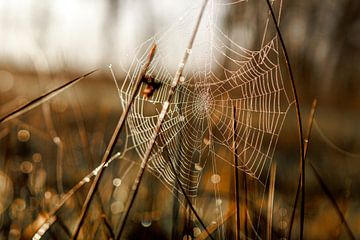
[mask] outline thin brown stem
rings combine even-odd
[[[187,204],[201,225],[207,233],[210,238],[213,239],[210,233],[208,232],[206,227],[200,216],[193,205],[180,180],[174,164],[171,160],[169,153],[166,147],[164,147],[165,154],[169,156],[169,161],[171,169],[175,177],[175,179],[185,199]],[[187,220],[190,220],[190,213],[189,211],[186,215]],[[161,139],[163,143],[164,141],[160,134],[160,139]]]
[[[163,104],[162,109],[159,115],[157,123],[155,127],[151,138],[148,145],[141,164],[140,169],[135,179],[134,183],[132,187],[132,191],[126,205],[123,217],[120,223],[119,232],[117,239],[120,239],[124,230],[126,221],[129,215],[129,213],[134,203],[137,194],[149,159],[151,155],[152,150],[158,135],[161,129],[162,124],[167,113],[169,108],[170,103],[174,95],[178,85],[179,81],[192,49],[193,45],[204,11],[207,4],[208,0],[204,0],[204,2],[202,6],[197,20],[194,28],[187,48],[180,63],[170,88],[167,99]]]
[[[148,59],[146,63],[141,70],[138,75],[135,84],[135,88],[126,107],[119,120],[115,129],[108,145],[102,159],[101,164],[105,164],[110,159],[110,155],[114,148],[119,137],[121,131],[123,127],[129,111],[135,98],[135,97],[139,90],[141,86],[142,79],[145,75],[150,64],[155,54],[156,49],[156,45],[154,44],[149,54]],[[101,168],[96,176],[96,177],[90,188],[82,208],[81,213],[73,234],[72,239],[77,239],[82,225],[84,222],[86,216],[91,204],[91,202],[97,189],[102,176],[104,168]]]
[[[102,214],[101,216],[101,220],[102,219],[105,226],[107,230],[109,235],[110,235],[110,239],[115,239],[115,235],[112,227],[110,223],[105,214]]]
[[[44,235],[46,231],[50,228],[55,221],[54,219],[56,219],[56,215],[59,211],[72,196],[87,183],[88,183],[95,174],[101,168],[103,168],[107,166],[105,164],[101,164],[86,176],[74,186],[66,193],[62,196],[61,200],[56,204],[55,208],[50,211],[48,215],[47,219],[40,227],[37,231],[34,236],[37,236],[37,239],[40,239],[42,235]],[[110,159],[109,163],[119,157],[120,157],[120,153],[115,153]],[[33,225],[35,223],[33,223],[29,225]]]
[[[239,235],[240,227],[240,200],[239,185],[238,166],[239,166],[238,161],[237,151],[236,142],[236,135],[237,137],[236,130],[237,126],[236,115],[236,108],[234,105],[233,110],[233,141],[234,161],[234,166],[235,164],[234,171],[235,193],[236,213],[236,232],[235,230],[236,238],[238,240],[240,240],[240,233]]]
[[[54,97],[63,91],[77,83],[86,77],[98,71],[98,69],[96,69],[72,80],[38,97],[23,105],[1,118],[0,119],[0,124],[4,123],[23,114],[45,102],[50,99]]]
[[[245,172],[243,173],[244,189],[244,204],[245,202],[244,211],[245,214],[244,219],[244,229],[245,239],[248,239],[249,235],[248,237],[248,191],[247,180],[247,176]]]
[[[309,161],[307,161],[315,176],[322,189],[332,204],[337,213],[345,227],[346,231],[348,234],[350,239],[355,239],[355,236],[352,231],[348,223],[345,218],[345,217],[330,190],[313,164]],[[309,117],[308,130],[305,142],[305,153],[304,157],[306,160],[306,155],[308,151],[308,147],[309,145],[312,128],[314,121],[314,116],[317,104],[317,100],[315,98],[312,105],[312,107],[311,112]]]
[[[303,239],[304,222],[305,210],[305,170],[304,147],[304,141],[303,134],[301,117],[300,108],[298,97],[296,89],[295,82],[287,50],[281,33],[278,22],[269,0],[266,0],[269,9],[280,41],[285,57],[286,62],[290,77],[293,94],[295,99],[296,113],[298,129],[299,141],[300,149],[299,147],[300,153],[300,167],[301,185],[300,183],[301,189],[301,204],[300,225],[300,239]]]
[[[350,239],[354,240],[356,239],[345,217],[336,201],[335,197],[334,197],[319,173],[312,163],[309,160],[308,162],[314,174],[322,189],[332,204],[337,213],[345,227],[346,231],[347,232]]]
[[[308,147],[309,142],[313,124],[314,116],[317,104],[317,99],[314,99],[312,105],[308,121],[308,129],[307,133],[306,138],[304,141],[304,159],[306,160],[307,157]],[[293,226],[295,216],[298,200],[299,195],[300,191],[301,181],[301,175],[299,175],[298,183],[297,188],[296,194],[293,206],[292,213],[290,220],[289,228],[288,233],[288,238],[291,239],[292,228]]]
[[[273,213],[274,199],[275,187],[276,169],[276,163],[273,163],[271,167],[270,179],[269,190],[267,214],[267,233],[266,238],[267,240],[271,240],[272,238],[272,231]]]

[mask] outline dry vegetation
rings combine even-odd
[[[199,3],[188,18],[192,20],[176,26],[174,34],[191,24],[191,30],[182,35],[186,44],[173,46],[165,43],[167,38],[150,38],[139,50],[135,63],[123,72],[115,64],[88,72],[63,65],[54,70],[48,66],[40,68],[42,60],[32,60],[33,67],[17,65],[0,56],[0,239],[289,239],[355,239],[360,236],[359,153],[360,140],[359,121],[359,69],[356,64],[360,58],[359,15],[360,5],[354,1],[346,0],[341,3],[305,1],[301,2],[276,1],[269,12],[270,1],[227,1],[235,4],[208,4],[201,7],[224,8],[221,27],[227,36],[215,51],[225,54],[219,67],[212,72],[197,66],[207,57],[196,58],[203,52],[204,29],[197,29],[197,14],[201,13]],[[254,76],[264,70],[263,78],[247,89],[234,79],[245,80],[247,71]],[[114,9],[127,5],[117,1],[107,1],[107,23],[118,19]],[[177,47],[183,57],[175,60],[165,52]],[[254,110],[236,97],[241,95],[247,102],[254,97]],[[255,86],[259,88],[269,97],[256,96]],[[218,88],[217,78],[231,82]],[[257,51],[239,49],[236,44],[245,44],[247,49],[261,49]],[[198,17],[198,23],[209,21],[206,9],[204,19]],[[335,21],[327,19],[329,13],[336,13]],[[105,30],[104,42],[111,42]],[[247,38],[242,30],[253,36]],[[274,68],[277,72],[275,77],[271,75]],[[270,84],[278,95],[270,91]],[[225,96],[233,100],[224,102]],[[247,69],[246,60],[252,64]],[[208,80],[216,83],[207,85]],[[183,119],[191,115],[191,120]]]

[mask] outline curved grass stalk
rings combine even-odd
[[[56,215],[58,212],[67,201],[83,186],[87,183],[89,183],[92,178],[97,175],[100,170],[101,169],[105,168],[114,160],[118,158],[123,157],[122,156],[119,151],[118,153],[114,154],[106,164],[102,163],[92,171],[92,172],[87,175],[72,188],[66,193],[63,196],[60,201],[56,205],[54,209],[49,213],[47,219],[41,226],[34,235],[32,239],[34,240],[38,240],[42,238],[42,237],[48,230],[56,221]]]
[[[289,72],[292,89],[295,100],[297,122],[299,139],[300,163],[300,174],[301,180],[300,178],[301,194],[301,200],[300,229],[300,239],[303,239],[304,221],[305,199],[305,170],[304,147],[304,140],[302,126],[300,107],[297,93],[296,89],[295,82],[287,50],[281,33],[277,19],[271,5],[270,0],[266,0],[266,2],[270,11],[276,30],[278,36],[284,53],[287,66]]]

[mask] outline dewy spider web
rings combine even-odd
[[[224,157],[216,151],[221,146],[234,153],[233,144],[234,138],[240,164],[238,168],[252,177],[262,181],[263,173],[267,173],[273,156],[277,140],[285,117],[291,103],[284,87],[278,45],[276,36],[271,39],[256,51],[246,49],[238,45],[227,36],[217,24],[220,15],[214,12],[222,6],[212,1],[201,24],[193,49],[187,49],[191,54],[179,87],[171,104],[149,162],[148,170],[163,182],[171,190],[181,191],[175,180],[169,161],[173,162],[177,170],[179,179],[190,198],[195,199],[203,171],[207,164],[211,164],[213,172],[211,180],[216,185],[220,180],[216,166],[220,164],[228,164],[235,167],[233,159]],[[157,35],[143,43],[137,50],[136,55],[127,72],[126,78],[120,90],[123,107],[127,104],[135,79],[146,59],[146,55],[154,41],[157,45],[157,52],[147,73],[162,85],[153,96],[147,99],[142,96],[141,92],[137,95],[132,109],[128,117],[128,123],[134,147],[139,155],[143,157],[157,121],[160,109],[167,96],[176,68],[176,64],[184,50],[190,34],[197,8],[191,9],[163,34]],[[234,134],[233,108],[235,107],[237,127]]]

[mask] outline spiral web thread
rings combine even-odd
[[[177,184],[169,161],[173,162],[177,171],[177,176],[189,197],[196,200],[199,185],[203,171],[210,169],[213,173],[211,180],[214,184],[215,195],[217,195],[220,178],[216,165],[225,164],[235,167],[233,158],[225,157],[217,152],[219,148],[225,148],[230,152],[234,152],[233,146],[234,140],[240,165],[236,167],[252,177],[261,181],[263,176],[267,174],[285,117],[292,103],[289,98],[283,83],[283,71],[280,67],[280,54],[276,37],[271,38],[258,50],[248,50],[238,45],[229,38],[217,24],[221,16],[217,11],[223,4],[216,1],[211,1],[199,30],[193,49],[186,49],[185,47],[190,35],[198,6],[189,9],[178,21],[162,34],[156,35],[145,42],[136,50],[135,56],[126,73],[126,78],[119,91],[123,108],[127,103],[136,78],[146,60],[147,54],[153,42],[157,44],[157,52],[147,74],[162,84],[154,95],[147,99],[140,93],[136,96],[133,107],[127,119],[133,146],[139,155],[143,157],[157,121],[162,104],[165,100],[177,67],[176,64],[185,49],[191,53],[189,61],[175,96],[170,104],[169,110],[149,161],[148,170],[170,189],[182,195],[180,188]],[[234,137],[233,107],[236,109],[236,128]],[[245,4],[237,0],[236,4]]]

